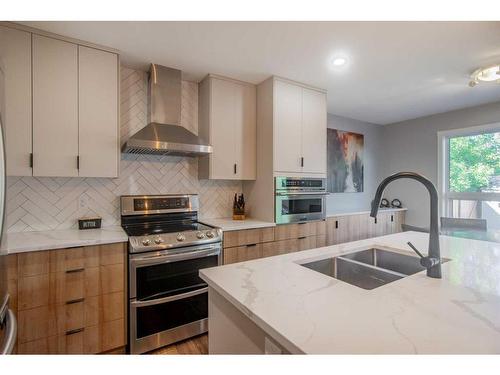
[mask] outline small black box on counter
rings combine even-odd
[[[78,219],[79,228],[80,230],[91,229],[96,229],[101,228],[101,224],[102,218],[100,217],[86,217]]]

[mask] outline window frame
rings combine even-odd
[[[451,216],[451,207],[450,200],[464,200],[487,201],[500,201],[500,193],[463,192],[450,192],[449,187],[449,139],[454,137],[471,136],[489,133],[500,132],[500,122],[458,129],[442,131],[438,131],[438,189],[440,200],[440,216]]]

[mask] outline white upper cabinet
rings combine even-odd
[[[302,140],[302,87],[281,81],[275,81],[274,96],[274,170],[282,172],[301,172],[301,160],[302,154],[301,150]]]
[[[317,174],[326,175],[326,154],[327,120],[326,93],[321,90],[310,88],[296,83],[274,78],[273,96],[274,156],[274,171],[278,174],[296,173],[303,174]]]
[[[79,46],[79,88],[78,92],[79,108],[79,177],[117,177],[119,160],[118,117],[118,58],[116,54],[82,46]]]
[[[74,44],[33,34],[33,167],[33,176],[62,176],[71,177],[78,176],[78,46]]]
[[[117,177],[119,168],[119,134],[118,113],[119,107],[118,86],[119,62],[117,53],[82,45],[66,38],[44,36],[6,26],[0,26],[0,61],[5,83],[5,117],[7,166],[7,174],[16,176],[105,177]]]
[[[4,128],[6,143],[6,159],[7,175],[14,176],[26,176],[32,174],[30,159],[32,151],[32,110],[31,103],[32,99],[31,82],[31,33],[6,27],[0,26],[0,67],[3,73],[4,83],[4,107],[2,113],[2,121]]]
[[[199,100],[199,135],[212,145],[213,151],[210,155],[199,158],[199,177],[203,179],[252,180],[256,179],[256,87],[253,85],[217,76],[210,75],[200,83]]]
[[[302,88],[302,165],[303,163],[302,172],[309,173],[326,173],[327,167],[327,110],[326,95],[322,92],[305,88]]]

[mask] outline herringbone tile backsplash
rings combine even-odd
[[[198,180],[198,162],[197,158],[179,157],[139,156],[127,154],[122,154],[119,179],[91,178],[7,177],[7,232],[32,231],[75,228],[79,217],[99,214],[103,219],[103,226],[116,225],[120,224],[119,195],[138,194],[198,193],[200,197],[200,217],[226,217],[231,215],[233,193],[242,191],[241,181],[220,181]],[[146,124],[146,89],[147,79],[145,73],[121,67],[120,121],[121,143]],[[198,88],[197,83],[183,82],[181,121],[183,126],[197,133],[198,116],[197,112]]]

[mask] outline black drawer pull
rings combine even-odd
[[[298,237],[299,240],[307,238],[307,236],[301,236],[303,237]]]
[[[76,334],[84,331],[85,328],[81,327],[83,328],[73,329],[75,330],[66,331],[66,333],[64,334],[68,335],[66,336]]]
[[[307,224],[307,222],[298,222],[300,223],[296,223],[299,225]]]
[[[258,244],[253,243],[255,244],[249,244],[245,246],[249,247],[254,247]]]
[[[374,218],[374,223],[377,224],[377,218]]]
[[[337,219],[335,222],[335,228],[338,229],[339,225],[339,223]]]
[[[68,305],[82,302],[86,299],[84,298],[81,298],[77,299],[66,301],[66,305]]]
[[[391,222],[394,222],[394,215],[391,215]]]
[[[71,273],[82,272],[86,269],[84,268],[79,268],[77,269],[73,269],[64,271],[67,273]]]

